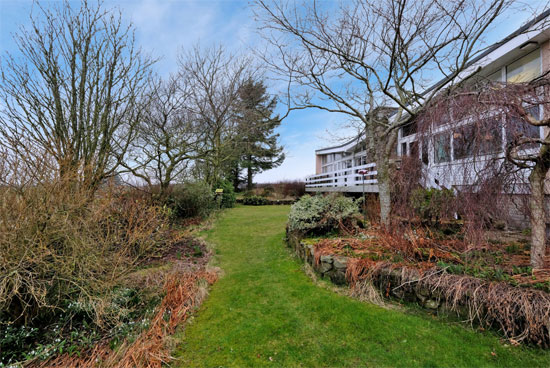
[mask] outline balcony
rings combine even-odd
[[[306,192],[363,192],[363,183],[365,192],[374,193],[378,192],[376,164],[373,163],[366,164],[329,172],[313,175],[306,177]],[[364,176],[364,182],[362,174],[358,174],[358,170],[364,170],[368,172]]]

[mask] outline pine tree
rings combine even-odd
[[[246,171],[247,190],[252,189],[253,183],[253,177],[260,172],[277,167],[283,162],[285,157],[282,146],[278,145],[279,134],[273,132],[280,125],[281,121],[279,115],[273,115],[277,104],[277,99],[269,95],[263,81],[256,81],[249,79],[239,88],[239,102],[237,105],[236,114],[238,122],[239,132],[241,139],[239,166]]]

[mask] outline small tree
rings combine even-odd
[[[251,190],[253,186],[253,179],[254,175],[263,171],[277,167],[284,161],[285,156],[283,152],[283,148],[277,142],[279,135],[273,132],[281,123],[279,116],[272,116],[277,103],[276,99],[269,96],[263,82],[256,82],[249,78],[238,90],[239,98],[236,110],[236,117],[238,124],[239,139],[241,150],[239,166],[246,171],[247,190]]]
[[[31,16],[31,29],[23,28],[15,37],[19,50],[20,56],[5,55],[1,67],[0,100],[2,105],[0,115],[0,135],[4,146],[31,166],[46,156],[51,158],[59,176],[73,175],[92,189],[105,179],[114,175],[125,158],[129,145],[135,137],[136,127],[142,116],[144,95],[150,74],[151,59],[143,56],[135,44],[132,27],[123,25],[120,12],[102,10],[101,4],[92,7],[86,0],[76,9],[71,7],[68,0],[50,11],[39,6],[38,17]]]

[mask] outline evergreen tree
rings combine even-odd
[[[285,156],[283,152],[283,147],[278,145],[279,134],[273,132],[280,125],[281,121],[279,115],[273,115],[277,104],[276,98],[270,96],[267,91],[263,81],[255,81],[249,78],[239,89],[239,100],[237,106],[236,113],[240,138],[240,152],[239,167],[246,172],[247,190],[253,189],[253,176],[265,170],[277,167],[284,161]]]

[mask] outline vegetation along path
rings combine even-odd
[[[351,299],[318,286],[303,272],[301,264],[284,245],[285,225],[289,206],[260,206],[256,207],[237,207],[222,214],[212,229],[205,234],[208,241],[215,249],[217,265],[223,269],[225,275],[212,287],[210,295],[189,325],[177,335],[179,342],[176,354],[182,366],[392,366],[550,366],[550,352],[532,348],[507,346],[494,334],[476,332],[460,324],[442,321],[428,315],[394,309],[390,310]]]

